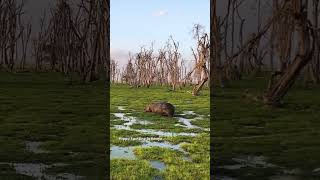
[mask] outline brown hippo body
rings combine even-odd
[[[164,116],[173,117],[175,109],[175,108],[172,104],[165,102],[154,102],[156,103],[152,103],[147,106],[146,105],[145,112],[151,112],[159,114]]]

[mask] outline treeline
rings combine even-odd
[[[15,0],[0,0],[0,68],[4,68],[12,72],[16,68],[24,68],[26,59],[27,47],[29,44],[31,32],[31,24],[29,23],[23,22],[23,13],[24,3],[23,1],[19,3]],[[19,51],[20,46],[22,51]]]
[[[203,27],[197,23],[194,27],[194,37],[196,41],[196,49],[192,48],[194,64],[193,67],[188,67],[185,60],[183,60],[179,49],[179,43],[174,40],[171,35],[164,46],[158,50],[154,50],[153,45],[148,48],[142,46],[141,51],[133,55],[131,54],[125,67],[122,70],[118,65],[116,60],[111,60],[111,79],[113,83],[126,83],[133,87],[149,87],[153,85],[170,86],[172,90],[189,85],[194,85],[193,95],[197,95],[198,93],[205,84],[208,85],[209,69],[209,46],[210,46],[208,34],[203,31]]]
[[[18,5],[16,0],[0,0],[0,13],[1,33],[0,38],[1,44],[0,49],[1,55],[0,59],[1,67],[11,71],[31,70],[38,71],[52,71],[61,72],[66,75],[70,75],[74,73],[78,74],[82,81],[90,82],[99,79],[104,71],[108,76],[109,61],[108,63],[109,52],[105,50],[109,48],[109,4],[103,0],[83,0],[75,1],[77,4],[72,4],[67,0],[56,0],[55,5],[40,18],[40,30],[30,42],[31,29],[32,29],[30,22],[26,25],[22,24],[24,0]],[[26,68],[26,56],[28,46],[31,53],[33,61]],[[17,50],[22,46],[22,53]],[[18,43],[22,44],[19,47]]]
[[[266,83],[268,87],[262,94],[261,99],[264,103],[274,106],[280,105],[282,100],[297,79],[302,78],[305,83],[309,83],[320,84],[320,64],[319,53],[320,47],[319,40],[319,0],[291,0],[293,1],[282,0],[264,1],[258,0],[254,2],[245,0],[235,0],[221,1],[211,0],[211,22],[212,62],[212,68],[211,79],[214,85],[222,87],[231,86],[233,81],[249,75],[254,76],[264,76],[268,73],[269,77]],[[251,19],[250,24],[246,21],[250,18],[241,14],[241,9],[247,9],[249,4],[255,7],[256,20]],[[218,3],[224,3],[226,9],[222,14],[217,12]]]

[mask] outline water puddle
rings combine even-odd
[[[120,158],[134,160],[138,158],[133,153],[134,148],[141,147],[157,147],[166,148],[182,152],[184,154],[183,158],[184,160],[192,162],[192,159],[188,155],[188,153],[183,150],[180,146],[180,144],[175,145],[168,142],[143,140],[139,140],[142,142],[142,145],[136,146],[131,146],[123,147],[112,145],[111,148],[110,157],[111,159]],[[199,133],[175,132],[166,132],[160,129],[137,129],[131,128],[132,125],[137,124],[152,124],[152,122],[141,120],[135,117],[129,115],[129,113],[122,113],[113,113],[116,118],[126,122],[121,125],[114,125],[113,128],[121,130],[126,130],[138,132],[143,134],[156,135],[160,137],[184,136],[195,136]],[[189,119],[179,116],[174,118],[178,118],[179,123],[177,124],[189,129],[194,128],[199,128],[205,130],[209,130],[204,128],[199,127],[192,124],[191,121],[198,118],[202,119],[203,116],[197,114],[192,111],[183,111],[183,114],[179,115],[193,115],[198,117]],[[153,161],[149,161],[152,166],[160,171],[166,169],[166,164],[160,161],[156,161],[152,160]],[[118,106],[118,110],[122,111],[125,110],[122,106]]]
[[[164,137],[182,136],[191,136],[193,137],[197,135],[197,133],[186,133],[182,132],[180,133],[170,132],[166,132],[158,130],[148,129],[140,129],[135,131],[140,132],[145,134],[149,134],[156,135]],[[131,130],[133,130],[132,128]]]
[[[142,120],[139,120],[135,117],[130,116],[126,116],[126,114],[124,113],[113,113],[115,116],[121,120],[127,122],[122,125],[118,125],[121,126],[130,127],[131,125],[136,124],[141,124],[145,125],[148,124],[152,124],[151,122]]]
[[[136,146],[128,146],[124,147],[116,146],[112,145],[110,149],[111,151],[110,157],[111,159],[118,158],[133,159],[137,159],[134,154],[133,149],[139,147],[145,148],[148,147],[157,147],[166,148],[179,151],[185,154],[187,153],[182,149],[181,148],[179,144],[178,145],[174,145],[167,142],[158,142],[144,141],[142,145]],[[192,159],[188,157],[184,157],[185,160],[190,160]]]
[[[136,160],[137,158],[134,153],[134,148],[141,147],[143,148],[148,147],[159,147],[166,148],[183,152],[184,154],[188,154],[182,149],[181,149],[180,145],[174,145],[167,142],[157,142],[145,141],[142,145],[138,146],[130,146],[124,147],[116,146],[112,145],[111,148],[110,159],[121,158],[132,160]],[[151,163],[152,167],[153,167],[159,170],[164,170],[166,166],[164,162],[153,160],[148,161]],[[183,156],[183,159],[190,162],[193,160],[191,158],[187,156]]]
[[[180,115],[194,115],[198,116],[198,114],[197,114],[193,111],[182,111],[184,112]]]
[[[263,156],[243,156],[245,157],[232,158],[232,160],[240,164],[238,167],[240,168],[244,166],[246,167],[259,168],[266,168],[277,167],[276,165],[269,163],[266,162],[266,158]],[[234,167],[236,167],[235,165]]]
[[[27,141],[25,142],[26,148],[26,150],[33,153],[38,154],[45,153],[49,153],[49,151],[44,150],[39,147],[44,143],[42,142],[31,141]]]
[[[183,158],[182,159],[189,162],[192,162],[192,158],[188,156],[183,156]]]
[[[191,122],[195,120],[202,120],[204,116],[202,115],[197,114],[192,111],[183,111],[183,113],[181,114],[177,114],[181,117],[177,117],[178,121],[182,124],[177,124],[174,126],[179,126],[189,129],[200,129],[206,131],[210,131],[210,129],[208,128],[203,128],[192,124]],[[192,115],[197,117],[191,119],[183,117],[180,116],[184,116],[187,115]]]
[[[283,173],[289,175],[297,175],[302,174],[302,170],[297,168],[296,169],[288,170],[284,170]]]
[[[41,163],[0,163],[2,164],[6,164],[12,166],[15,170],[17,174],[20,174],[33,177],[38,180],[46,179],[47,180],[67,179],[70,180],[77,180],[84,179],[84,177],[83,176],[79,176],[69,173],[61,173],[54,175],[50,175],[45,173],[45,170],[49,168],[56,167],[60,167],[68,165],[63,163],[58,163],[50,165],[48,165]]]
[[[110,158],[113,159],[118,158],[122,158],[131,160],[135,160],[137,159],[133,152],[134,148],[139,147],[137,146],[122,147],[116,146],[111,146],[111,151]],[[163,171],[166,167],[165,163],[164,163],[160,161],[155,160],[151,160],[149,161],[152,167],[161,171],[162,169]],[[146,144],[145,146],[147,146]]]
[[[149,161],[152,167],[161,171],[165,169],[166,167],[165,163],[164,163],[160,161],[152,160],[150,161]]]
[[[188,119],[183,117],[177,117],[178,121],[183,124],[176,124],[176,126],[180,126],[190,129],[197,128],[202,129],[202,128],[191,124],[192,119]]]
[[[219,168],[230,170],[237,170],[241,168],[246,167],[247,166],[243,164],[236,164],[232,165],[229,165],[219,166]]]
[[[175,150],[183,151],[180,146],[179,144],[175,145],[171,144],[167,142],[157,142],[145,141],[143,145],[142,143],[142,147],[161,147],[170,149]]]
[[[122,106],[118,106],[118,108],[117,106],[118,110],[122,111],[127,110]]]
[[[270,180],[303,180],[303,179],[297,176],[289,175],[277,175],[269,177]]]
[[[165,132],[160,130],[148,129],[134,129],[130,127],[134,124],[142,124],[144,125],[149,124],[153,124],[150,122],[142,120],[138,120],[136,117],[128,116],[124,113],[112,113],[118,118],[126,122],[122,125],[117,125],[113,126],[117,129],[124,130],[129,130],[138,132],[146,134],[150,134],[154,135],[170,137],[171,136],[195,136],[198,134],[194,133],[183,133]],[[188,124],[191,125],[191,123]]]
[[[320,173],[320,168],[317,168],[312,171],[315,173]]]
[[[133,148],[134,150],[135,146],[122,147],[118,146],[111,146],[110,150],[111,150],[110,154],[110,158],[112,159],[117,158],[133,159],[136,159],[136,157],[133,152]]]
[[[274,164],[266,162],[267,158],[263,156],[241,156],[236,158],[232,158],[233,161],[237,163],[238,164],[219,166],[219,168],[221,168],[229,170],[236,170],[247,167],[256,168],[275,168],[283,169],[281,174],[277,175],[270,176],[269,179],[272,180],[302,180],[300,175],[298,174],[302,174],[302,171],[298,168],[290,170],[284,169],[284,167],[278,166]],[[233,180],[228,177],[226,179],[221,177],[220,179],[223,180]]]

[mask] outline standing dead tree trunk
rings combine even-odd
[[[167,45],[167,52],[166,63],[169,77],[167,78],[170,78],[170,83],[172,87],[172,90],[175,91],[180,78],[179,77],[180,70],[179,65],[179,60],[181,56],[179,52],[179,44],[173,40],[172,35],[170,38],[172,42],[172,46],[168,40]]]
[[[290,4],[293,9],[291,15],[295,20],[295,27],[298,28],[297,32],[299,36],[300,40],[299,45],[299,51],[296,55],[292,62],[280,76],[279,80],[275,83],[270,85],[264,97],[265,103],[269,105],[276,106],[280,105],[282,99],[286,94],[297,78],[302,69],[303,69],[312,58],[315,46],[314,28],[311,22],[308,18],[308,10],[307,1],[292,0]],[[273,81],[271,78],[271,82]]]
[[[24,2],[24,1],[18,4],[16,0],[9,0],[3,1],[1,0],[0,3],[0,65],[2,68],[6,68],[8,70],[12,72],[18,57],[17,46],[18,48],[18,42],[22,35],[23,31],[19,25],[19,20],[23,14]]]
[[[26,26],[26,28],[23,24],[22,26],[21,20],[19,20],[20,22],[20,26],[22,30],[21,40],[22,50],[22,56],[20,62],[20,69],[23,70],[25,69],[26,59],[27,53],[27,49],[29,44],[31,33],[32,28],[31,23],[28,23]]]
[[[220,20],[218,19],[217,10],[217,4],[216,0],[211,0],[211,9],[210,13],[211,19],[211,32],[210,30],[211,37],[211,41],[212,45],[211,50],[212,53],[210,57],[211,57],[211,68],[210,78],[212,83],[210,88],[214,88],[214,83],[219,83],[222,88],[224,86],[223,79],[221,71],[221,54],[222,48],[220,30]]]
[[[314,33],[314,37],[316,41],[315,45],[314,54],[311,62],[309,63],[307,68],[306,69],[306,82],[304,83],[308,83],[310,82],[315,84],[319,84],[320,82],[320,51],[319,34],[318,30],[319,26],[318,27],[319,5],[319,0],[314,0],[312,1],[313,13],[312,12],[313,17],[314,29],[315,29]]]
[[[197,41],[197,49],[196,53],[191,47],[195,60],[195,65],[193,69],[188,73],[184,79],[188,79],[192,74],[196,74],[197,83],[194,87],[192,93],[192,95],[197,96],[201,90],[203,86],[207,81],[209,77],[209,72],[207,68],[207,64],[209,60],[209,53],[210,45],[209,38],[207,34],[203,32],[201,32],[202,27],[200,25],[196,24],[194,27],[194,37]]]
[[[197,60],[196,69],[200,71],[200,82],[194,86],[194,88],[192,94],[195,96],[199,95],[199,93],[204,85],[207,81],[209,77],[209,72],[207,68],[207,63],[209,56],[209,50],[210,46],[209,39],[207,35],[208,34],[204,34],[198,43],[197,54]]]

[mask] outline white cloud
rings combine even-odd
[[[169,13],[165,10],[160,10],[155,12],[154,11],[153,16],[159,17],[164,16],[165,16]]]

